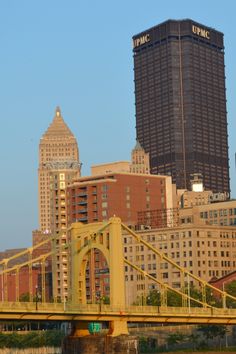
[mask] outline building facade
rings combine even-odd
[[[65,249],[65,245],[67,241],[66,200],[66,187],[71,184],[74,179],[80,177],[80,171],[81,167],[77,142],[75,137],[64,121],[59,107],[57,107],[54,118],[51,124],[40,140],[39,151],[38,187],[39,195],[39,220],[40,228],[39,232],[34,231],[33,236],[33,241],[41,241],[45,240],[45,235],[58,235],[58,239],[52,246],[60,249],[61,251],[52,262],[53,267],[52,271],[55,276],[53,279],[53,295],[55,299],[66,299],[68,295],[68,255]],[[44,248],[38,251],[45,252]],[[45,245],[46,250],[49,245]]]
[[[142,147],[138,141],[137,142],[135,147],[132,151],[131,155],[131,159],[130,172],[135,173],[150,174],[150,169],[149,154],[147,153],[145,153],[145,151]]]
[[[67,184],[71,183],[72,179],[80,176],[80,165],[78,147],[76,139],[64,121],[59,107],[57,107],[54,118],[51,124],[40,140],[39,149],[38,187],[39,211],[39,223],[41,232],[51,233],[54,222],[53,218],[53,213],[51,205],[51,190],[58,189],[65,191]],[[65,170],[67,177],[65,180]]]
[[[134,36],[133,41],[136,117],[137,138],[143,147],[150,155],[150,161],[151,173],[167,175],[171,175],[178,189],[191,189],[191,175],[195,173],[201,173],[203,177],[203,183],[208,191],[230,193],[229,181],[228,143],[227,130],[224,54],[223,33],[188,19],[179,21],[169,20]]]
[[[138,219],[138,211],[142,210],[147,211],[154,209],[162,209],[173,208],[173,189],[171,177],[167,176],[160,176],[144,174],[122,173],[114,173],[97,176],[87,177],[82,177],[67,188],[67,221],[68,225],[74,222],[79,222],[88,223],[107,220],[115,215],[121,218],[123,222],[129,225],[137,225]]]
[[[185,268],[193,274],[208,282],[213,278],[225,276],[236,268],[236,228],[234,227],[193,224],[177,226],[176,227],[141,231],[137,232],[142,239],[146,241],[181,267]],[[156,278],[176,289],[181,288],[181,276],[180,271],[167,262],[143,245],[130,235],[124,234],[124,255],[129,261]],[[126,265],[125,267],[126,295],[127,303],[132,304],[139,298],[148,296],[149,292],[154,289],[159,290],[157,283],[146,277],[141,274],[131,267]]]
[[[114,161],[116,162],[107,163],[96,165],[91,166],[91,176],[94,176],[119,172],[125,173],[130,171],[130,162],[128,161]]]
[[[196,223],[202,222],[200,223],[209,225],[230,226],[236,226],[236,200],[231,200],[229,201],[219,202],[204,204],[201,205],[200,203],[191,207],[183,208],[180,209],[179,212],[180,223],[187,223],[191,222]]]

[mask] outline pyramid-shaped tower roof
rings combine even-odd
[[[74,137],[73,133],[71,131],[63,119],[62,114],[61,116],[61,111],[59,107],[56,107],[55,115],[52,122],[44,134],[43,133],[42,139],[47,138],[45,139],[56,138],[65,138]]]
[[[136,144],[133,150],[144,150],[138,140],[137,138],[136,143]]]

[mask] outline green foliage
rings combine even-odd
[[[182,296],[179,294],[172,291],[167,291],[167,305],[169,306],[178,307],[182,307]]]
[[[21,332],[21,334],[15,332],[8,334],[0,333],[0,348],[17,348],[21,349],[28,348],[36,348],[45,346],[56,347],[60,347],[62,341],[64,337],[64,333],[60,331],[53,331],[37,331],[26,333]]]
[[[182,333],[178,333],[178,332],[176,333],[172,333],[168,335],[167,340],[168,345],[173,345],[182,343],[186,341],[187,337]]]
[[[223,338],[225,335],[227,331],[227,330],[226,326],[222,325],[200,325],[197,330],[202,333],[202,334],[207,340],[209,339],[213,339],[216,337],[218,337]]]
[[[160,292],[155,289],[154,289],[150,291],[146,299],[146,304],[149,305],[155,306],[159,306],[161,305]]]
[[[236,280],[233,280],[233,281],[225,286],[225,291],[229,294],[235,297],[236,297]],[[226,303],[227,307],[232,308],[236,308],[236,301],[232,300],[234,299],[227,298]]]
[[[196,349],[198,345],[198,341],[199,337],[197,334],[193,333],[192,334],[188,336],[188,340],[191,345],[191,346],[194,351]]]
[[[29,302],[30,300],[30,298],[29,293],[24,293],[20,295],[19,300],[21,302]]]
[[[139,337],[139,347],[140,353],[157,353],[157,344],[155,339],[147,337]]]
[[[102,299],[102,303],[105,304],[110,304],[110,300],[109,296],[103,296]]]
[[[148,338],[146,337],[140,337],[139,340],[139,348],[141,352],[146,352],[149,348],[148,342]]]

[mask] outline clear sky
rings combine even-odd
[[[171,0],[167,1],[159,0],[83,0],[42,0],[38,1],[26,0],[1,0],[0,5],[0,119],[1,126],[0,153],[1,168],[0,179],[1,196],[0,209],[1,234],[0,239],[0,251],[9,248],[31,246],[31,232],[38,227],[37,190],[38,146],[40,138],[52,120],[57,104],[61,107],[63,117],[77,138],[83,167],[82,171],[83,175],[88,175],[92,164],[130,159],[130,152],[135,143],[135,120],[132,46],[131,39],[133,35],[168,19],[178,19],[189,18],[222,31],[225,35],[225,54],[230,163],[232,197],[236,197],[234,154],[236,150],[235,124],[236,108],[235,92],[236,84],[236,27],[235,22],[236,4],[235,0],[209,0],[199,1]]]

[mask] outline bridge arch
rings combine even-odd
[[[103,245],[98,243],[93,243],[86,246],[80,251],[79,251],[75,260],[77,264],[77,269],[76,267],[74,273],[73,277],[75,282],[76,282],[76,278],[78,284],[76,296],[79,302],[79,303],[86,304],[87,300],[86,299],[86,273],[87,265],[89,262],[90,252],[91,254],[92,250],[98,249],[105,258],[109,268],[109,251],[106,246]],[[89,270],[94,271],[94,268]]]
[[[110,304],[117,308],[123,308],[125,305],[125,283],[124,270],[123,247],[122,239],[121,220],[118,218],[114,217],[105,223],[97,223],[86,225],[79,223],[73,223],[70,230],[71,246],[71,297],[72,303],[86,304],[86,291],[85,274],[89,251],[96,248],[103,254],[109,267],[110,275]]]

